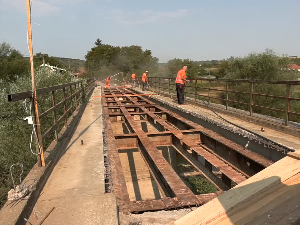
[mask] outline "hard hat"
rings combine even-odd
[[[147,69],[145,72],[148,73]]]

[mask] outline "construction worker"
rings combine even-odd
[[[106,85],[105,88],[110,88],[110,77],[107,77],[106,81]]]
[[[187,66],[185,66],[180,70],[178,71],[175,83],[176,83],[176,88],[177,94],[178,104],[183,105],[184,103],[184,96],[185,82],[189,82],[190,81],[186,79],[186,74]]]
[[[136,74],[134,72],[131,76],[132,84],[133,87],[135,87]]]
[[[147,80],[147,75],[148,71],[145,71],[142,76],[142,90],[145,91],[146,84]]]

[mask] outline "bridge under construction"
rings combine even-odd
[[[7,224],[20,224],[24,223],[35,224],[177,224],[257,224],[259,220],[269,224],[300,224],[300,213],[298,205],[300,161],[298,134],[293,135],[266,125],[262,133],[261,129],[262,125],[239,118],[238,113],[234,117],[221,111],[193,99],[186,105],[178,105],[172,98],[170,91],[158,90],[153,85],[150,91],[142,91],[137,87],[115,85],[110,88],[105,88],[102,82],[89,83],[89,91],[84,92],[82,84],[60,103],[54,105],[41,116],[55,111],[59,106],[64,106],[64,116],[55,118],[54,125],[44,133],[43,138],[54,133],[55,139],[45,152],[46,167],[34,167],[23,182],[37,181],[27,198],[7,203],[0,212],[0,220]],[[75,98],[76,109],[71,119],[67,119],[66,100]],[[89,101],[83,104],[76,104],[83,95],[88,95]],[[10,95],[11,100],[17,101],[28,95]],[[61,131],[57,130],[59,122],[65,122],[66,126]],[[290,133],[294,130],[299,133],[298,128],[292,127]],[[50,91],[66,88],[62,86]],[[284,196],[289,197],[283,201]]]

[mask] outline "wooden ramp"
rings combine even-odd
[[[223,194],[174,222],[173,225],[196,225],[200,224],[219,225],[232,224],[236,225],[251,224],[300,224],[300,149],[295,153],[293,153],[255,175]]]

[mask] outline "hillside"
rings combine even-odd
[[[85,60],[75,59],[69,58],[53,57],[56,59],[60,61],[63,67],[63,68],[73,70],[77,70],[81,68],[82,67],[84,67]]]

